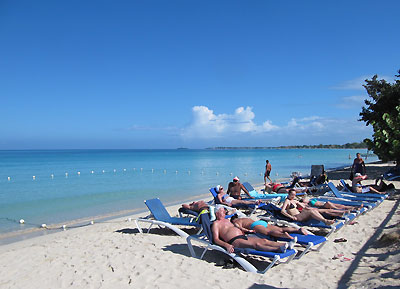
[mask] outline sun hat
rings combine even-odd
[[[362,176],[361,173],[357,173],[356,172],[355,177],[361,177]]]
[[[239,181],[239,179],[236,175],[233,179],[233,181]]]

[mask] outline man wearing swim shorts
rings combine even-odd
[[[254,197],[252,197],[244,186],[240,182],[239,178],[237,176],[233,178],[233,181],[228,184],[228,186],[227,193],[232,197],[238,200],[242,199],[241,197],[241,193],[242,189],[247,195],[249,199],[250,198],[254,199]]]
[[[240,248],[250,248],[262,251],[281,252],[285,252],[289,245],[288,243],[270,241],[266,239],[262,238],[246,236],[242,230],[234,226],[229,220],[225,218],[225,208],[219,208],[216,213],[216,219],[212,226],[212,230],[214,243],[223,247],[230,253],[233,253],[235,247]]]
[[[271,183],[273,181],[270,179],[270,175],[272,168],[271,164],[270,164],[269,160],[266,160],[266,164],[264,178],[264,184],[266,184],[266,178],[268,178]]]

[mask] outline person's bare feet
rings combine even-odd
[[[335,221],[333,220],[327,220],[327,219],[323,222],[327,225],[331,225],[334,224]]]
[[[304,235],[308,235],[308,233],[306,229],[302,228],[301,229],[300,227],[299,232]]]
[[[291,236],[288,232],[284,232],[285,237],[292,240],[295,238]]]

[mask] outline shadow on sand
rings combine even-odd
[[[375,232],[355,256],[353,261],[347,270],[341,278],[338,283],[338,289],[348,288],[350,284],[347,284],[350,282],[351,278],[355,271],[360,265],[362,258],[366,256],[371,255],[366,253],[368,249],[374,247],[378,238],[382,233],[384,229],[388,227],[387,225],[398,209],[399,208],[400,200],[397,200],[391,211],[377,228]],[[400,271],[390,272],[379,275],[379,278],[400,278]],[[385,253],[379,254],[378,259],[385,260],[389,254],[395,253],[396,252],[389,253]],[[385,266],[377,266],[373,271],[379,273]],[[394,287],[386,286],[384,287],[378,287],[381,288],[396,288]]]

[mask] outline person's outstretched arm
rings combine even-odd
[[[283,215],[293,220],[296,220],[296,218],[288,213],[287,210],[288,204],[289,206],[289,201],[285,200],[285,201],[281,209],[281,211],[282,215]]]

